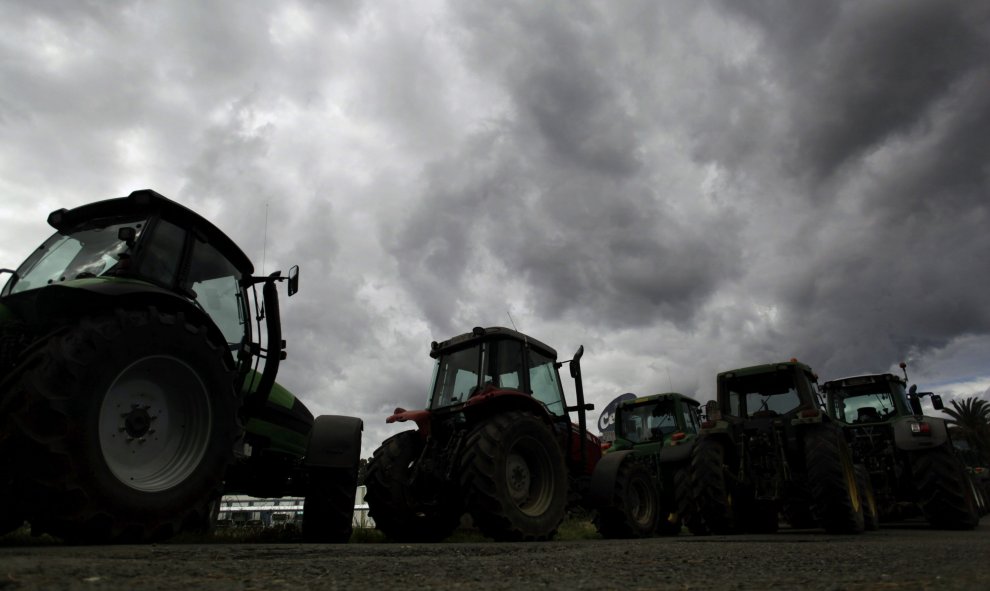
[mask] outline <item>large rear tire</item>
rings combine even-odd
[[[822,426],[805,431],[804,438],[807,484],[811,494],[813,510],[818,523],[829,533],[838,534],[861,534],[865,529],[863,509],[857,485],[855,471],[850,450],[840,431]]]
[[[612,497],[608,506],[600,509],[594,519],[596,527],[601,535],[606,538],[641,538],[653,535],[658,525],[660,501],[656,486],[648,470],[642,463],[631,457],[627,457],[622,463],[616,476]]]
[[[936,448],[911,452],[910,457],[912,474],[916,483],[919,503],[927,521],[933,526],[940,529],[967,530],[975,528],[979,521],[975,501],[963,465],[947,446],[941,446]]]
[[[439,542],[451,535],[458,525],[461,514],[460,508],[448,505],[427,506],[419,501],[411,488],[414,464],[418,459],[423,449],[423,441],[418,432],[411,430],[402,432],[388,439],[377,449],[368,465],[365,483],[367,487],[366,500],[369,506],[369,515],[375,521],[375,526],[391,540],[398,542]]]
[[[233,361],[225,347],[211,343],[205,327],[188,324],[182,314],[165,314],[152,309],[140,311],[118,311],[112,315],[86,318],[66,333],[53,337],[29,362],[12,394],[22,400],[10,417],[20,439],[27,442],[19,466],[23,474],[24,508],[33,533],[48,533],[73,543],[139,542],[163,539],[185,529],[196,529],[207,523],[220,493],[225,470],[233,460],[233,447],[242,432],[237,416],[239,398],[234,391]]]
[[[527,541],[546,540],[553,537],[564,517],[567,502],[568,482],[563,454],[548,425],[539,418],[525,412],[512,411],[497,414],[481,424],[468,437],[461,460],[462,485],[468,510],[482,533],[498,541]]]
[[[697,442],[692,454],[690,469],[691,486],[700,523],[696,521],[691,531],[696,534],[730,534],[736,532],[736,516],[734,510],[732,493],[726,477],[725,449],[722,442],[703,436]]]

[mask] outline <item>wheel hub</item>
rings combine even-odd
[[[152,417],[149,413],[150,406],[136,406],[129,412],[123,414],[124,424],[122,429],[130,438],[137,439],[144,437],[149,433],[152,421],[158,417]]]
[[[519,502],[524,501],[528,498],[531,484],[531,476],[528,464],[519,454],[511,454],[507,459],[506,468],[509,490],[513,499]]]

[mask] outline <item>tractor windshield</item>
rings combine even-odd
[[[725,378],[724,388],[728,391],[730,405],[729,414],[740,417],[770,417],[785,414],[797,408],[801,403],[794,377],[794,373],[790,371],[771,372]]]
[[[630,405],[625,405],[620,408],[619,415],[616,425],[616,436],[637,443],[657,441],[662,441],[668,436],[680,430],[677,419],[675,404],[673,400],[662,400]]]
[[[909,408],[906,394],[903,384],[897,382],[883,381],[856,385],[846,384],[835,390],[831,398],[832,409],[835,416],[846,423],[875,423],[887,421],[897,415],[898,399],[902,408]]]
[[[480,389],[480,372],[482,347],[480,344],[475,346],[451,352],[446,352],[439,357],[437,363],[433,392],[431,397],[430,408],[440,408],[466,401],[471,394]]]
[[[144,220],[123,220],[118,219],[112,220],[99,220],[76,229],[69,233],[56,233],[45,242],[24,262],[4,289],[5,294],[16,293],[70,280],[91,278],[125,273],[130,265],[130,247],[145,225]],[[134,233],[126,239],[121,238],[121,230],[132,228]]]

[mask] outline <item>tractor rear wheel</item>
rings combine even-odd
[[[698,516],[698,511],[695,505],[691,490],[689,466],[684,465],[675,469],[673,477],[674,493],[675,505],[679,519],[679,524],[686,526],[691,533],[704,529]],[[677,534],[680,530],[679,526]]]
[[[733,506],[733,497],[726,475],[726,466],[725,449],[723,443],[708,437],[701,437],[697,442],[692,454],[690,469],[690,481],[700,523],[695,523],[691,533],[698,534],[729,534],[736,532],[736,518]]]
[[[818,523],[829,533],[849,534],[862,533],[864,529],[864,520],[863,509],[857,485],[851,453],[845,440],[837,429],[831,429],[821,426],[806,431],[804,436],[805,458],[808,486],[811,493],[813,509]]]
[[[963,465],[948,447],[943,445],[937,448],[915,451],[910,454],[911,469],[919,496],[918,500],[925,517],[932,526],[943,529],[966,530],[975,528],[979,520],[974,499]]]
[[[660,501],[656,487],[647,468],[633,457],[627,457],[620,466],[617,474],[611,500],[608,506],[598,512],[594,520],[599,533],[606,538],[638,538],[652,536],[658,525]]]
[[[397,434],[385,440],[375,452],[367,468],[366,481],[366,500],[369,506],[369,515],[375,521],[375,526],[391,540],[399,542],[439,542],[451,535],[459,523],[461,511],[453,506],[441,504],[424,504],[417,498],[411,486],[414,466],[424,447],[424,441],[416,430],[409,430]],[[433,497],[446,497],[431,490]]]
[[[563,454],[548,425],[534,415],[517,411],[498,413],[481,424],[468,436],[461,459],[462,486],[468,510],[482,533],[498,541],[531,541],[552,539],[564,517],[567,502],[568,482]]]
[[[45,532],[72,542],[94,543],[155,541],[208,522],[220,493],[225,470],[233,460],[234,443],[241,434],[232,360],[226,349],[211,342],[205,327],[188,324],[182,314],[165,314],[152,309],[81,319],[77,327],[54,337],[34,354],[12,393],[23,401],[10,417],[20,439],[26,442],[22,463],[26,516],[35,534]]]

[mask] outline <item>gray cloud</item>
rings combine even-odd
[[[367,420],[366,454],[396,427],[382,422],[394,406],[422,406],[430,373],[427,344],[482,325],[516,324],[568,356],[583,343],[588,397],[601,407],[619,393],[680,389],[707,399],[717,370],[798,356],[827,376],[889,369],[902,359],[910,361],[913,380],[959,394],[987,390],[988,281],[985,273],[990,107],[989,10],[978,3],[713,1],[685,5],[645,1],[606,4],[571,2],[432,3],[287,2],[274,6],[228,2],[5,2],[0,11],[0,205],[7,223],[0,250],[9,267],[49,233],[43,218],[53,209],[151,187],[207,215],[242,245],[261,272],[302,266],[303,289],[282,305],[290,354],[279,379],[320,413],[354,414]]]

